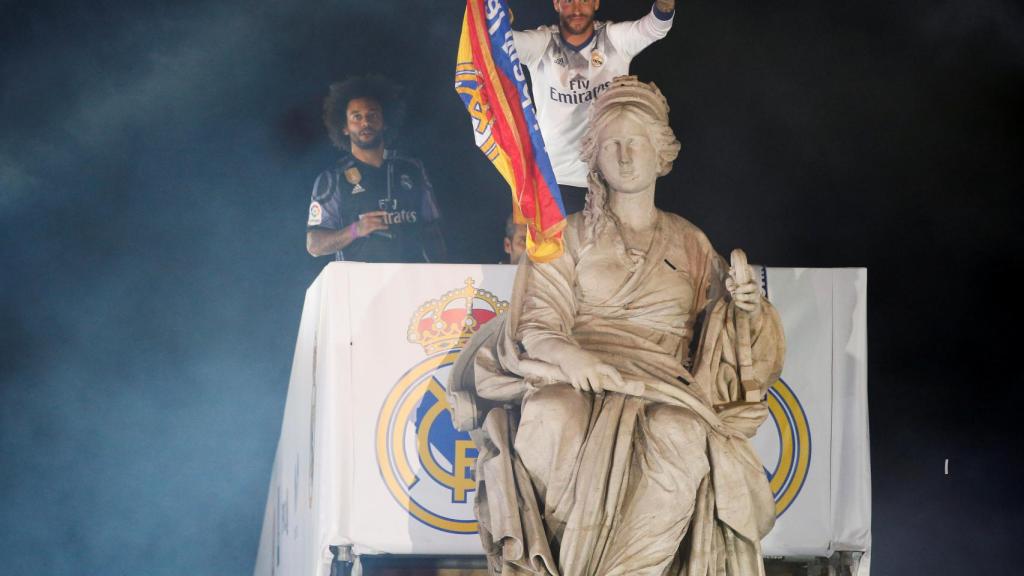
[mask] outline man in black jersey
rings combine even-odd
[[[355,77],[332,85],[324,103],[324,121],[332,141],[343,153],[336,165],[320,174],[314,183],[307,224],[307,251],[314,256],[334,255],[335,259],[371,262],[427,262],[443,260],[446,249],[438,225],[440,216],[426,172],[419,161],[384,147],[390,119],[397,117],[399,102],[394,85],[381,77]]]

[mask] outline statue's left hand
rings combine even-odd
[[[758,282],[754,280],[755,276],[751,268],[748,265],[745,277],[751,279],[743,283],[736,282],[737,271],[731,268],[725,282],[727,289],[730,293],[734,302],[739,309],[755,317],[761,312],[762,294],[760,286]],[[745,275],[740,274],[741,277]]]

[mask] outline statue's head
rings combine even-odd
[[[590,228],[600,227],[605,215],[606,197],[609,189],[626,194],[649,189],[659,177],[669,173],[681,147],[668,123],[669,106],[666,99],[654,84],[641,82],[634,76],[620,76],[613,80],[611,86],[598,97],[591,110],[589,127],[581,142],[581,158],[589,167],[589,190],[584,215]]]
[[[654,84],[641,82],[634,76],[620,76],[613,80],[611,86],[598,97],[590,112],[590,124],[581,142],[581,158],[588,166],[591,172],[609,176],[601,167],[609,168],[608,155],[602,163],[602,152],[609,141],[620,140],[624,137],[640,136],[646,140],[640,146],[654,153],[653,158],[630,158],[634,163],[639,159],[655,169],[654,177],[660,177],[671,171],[672,164],[679,152],[680,145],[668,123],[669,106],[666,99]]]

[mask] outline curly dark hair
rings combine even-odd
[[[332,83],[329,88],[329,92],[324,101],[323,112],[323,120],[331,140],[336,147],[343,150],[349,150],[351,145],[349,138],[344,132],[347,121],[347,106],[352,99],[365,98],[376,101],[381,107],[385,125],[389,130],[384,132],[386,141],[390,141],[393,129],[400,125],[404,111],[401,98],[401,88],[381,75],[353,76],[341,82]]]

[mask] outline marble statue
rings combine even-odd
[[[761,292],[740,250],[735,252],[732,268],[715,252],[705,235],[686,219],[654,208],[655,181],[669,172],[680,146],[668,124],[668,102],[654,85],[619,76],[594,104],[589,130],[582,143],[582,156],[590,168],[586,208],[567,219],[564,255],[548,263],[520,261],[509,311],[485,326],[471,340],[451,373],[448,390],[455,425],[470,432],[478,448],[476,511],[492,574],[742,576],[764,574],[760,542],[775,523],[774,503],[762,464],[748,441],[768,415],[764,394],[780,374],[786,348],[780,318]]]

